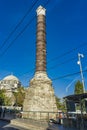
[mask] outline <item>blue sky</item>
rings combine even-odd
[[[55,92],[55,93],[58,97],[62,97],[69,94],[73,94],[74,86],[74,85],[77,80],[81,80],[81,78],[80,74],[67,77],[66,75],[74,73],[80,71],[79,66],[78,64],[77,66],[78,56],[78,52],[84,54],[84,58],[81,58],[81,61],[83,70],[87,70],[87,1],[85,0],[54,0],[49,0],[48,4],[45,6],[46,10],[46,28],[47,36],[46,34],[47,44],[47,70],[48,76],[52,79],[58,78],[55,80],[53,80],[53,85]],[[7,41],[4,45],[5,46],[1,47],[4,42],[9,35],[26,13],[35,1],[35,0],[30,1],[28,0],[0,0],[0,79],[2,79],[6,76],[12,73],[19,78],[23,85],[25,86],[29,86],[29,82],[32,77],[33,77],[35,70],[35,54],[36,48],[35,44],[36,40],[36,17],[35,17],[23,33],[14,41],[14,40],[23,29],[30,21],[36,14],[36,10],[39,5],[40,5],[44,6],[47,1],[48,0],[39,0],[32,10],[27,16],[14,33]],[[87,72],[84,73],[85,87],[87,89],[86,84],[87,86]],[[67,86],[68,87],[69,87],[67,93],[66,90]],[[65,78],[59,78],[64,76],[65,74]],[[12,43],[10,47],[8,46]]]

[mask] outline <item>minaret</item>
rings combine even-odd
[[[46,119],[51,118],[55,118],[56,116],[55,112],[57,112],[56,100],[55,97],[54,90],[52,86],[52,82],[48,77],[46,71],[46,20],[45,22],[46,9],[41,6],[40,5],[36,11],[37,13],[37,25],[36,42],[36,68],[34,77],[30,80],[30,84],[25,96],[25,98],[23,106],[23,111],[30,111],[30,114],[28,113],[28,117],[36,119],[40,119],[42,118]],[[48,118],[48,116],[49,114],[46,112],[52,112]],[[27,112],[26,114],[23,116],[27,115]],[[43,115],[42,117],[40,116]]]

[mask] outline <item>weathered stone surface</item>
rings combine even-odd
[[[27,129],[32,130],[47,130],[48,126],[49,128],[48,122],[44,122],[40,121],[36,120],[38,121],[34,120],[32,120],[22,119],[24,120],[20,119],[13,119],[12,121],[11,119],[11,124],[14,125]]]
[[[23,110],[26,111],[33,111],[37,112],[37,115],[33,117],[39,119],[40,119],[40,112],[42,112],[42,113],[44,117],[44,119],[47,118],[49,118],[47,114],[49,113],[45,113],[43,114],[43,112],[57,112],[56,102],[54,94],[54,89],[53,89],[51,80],[48,78],[46,73],[44,72],[36,72],[35,76],[34,77],[30,82],[30,87],[29,87],[27,92],[26,95],[24,103],[24,107]],[[53,116],[55,118],[54,116],[56,115],[54,114],[50,114],[50,116]],[[30,115],[30,119],[31,117],[33,115]]]

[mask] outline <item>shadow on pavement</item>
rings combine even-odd
[[[80,130],[76,128],[65,127],[62,125],[53,123],[49,123],[49,125],[47,129],[45,130]]]
[[[10,121],[6,121],[2,119],[0,119],[0,130],[20,130],[17,128],[15,128],[11,126],[7,126],[10,125]]]
[[[2,128],[2,130],[19,130],[19,129],[11,127],[6,127]]]
[[[45,130],[60,130],[58,128],[58,124],[53,123],[49,123],[49,125],[47,129]]]

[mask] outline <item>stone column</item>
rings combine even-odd
[[[36,11],[37,13],[37,30],[36,35],[37,33],[36,38],[36,72],[41,71],[46,71],[46,28],[45,17],[45,13],[46,9],[41,6],[40,5]]]
[[[52,86],[52,82],[50,78],[48,76],[46,72],[46,33],[45,16],[45,12],[46,10],[41,6],[40,5],[36,11],[37,13],[37,28],[36,45],[36,71],[33,78],[30,80],[30,84],[28,89],[27,89],[23,106],[23,110],[24,112],[23,117],[26,117],[27,119],[27,111],[29,112],[28,114],[28,118],[36,119],[47,120],[51,118],[56,118],[56,114],[57,110],[56,101],[53,87]],[[50,111],[50,115],[49,113]]]

